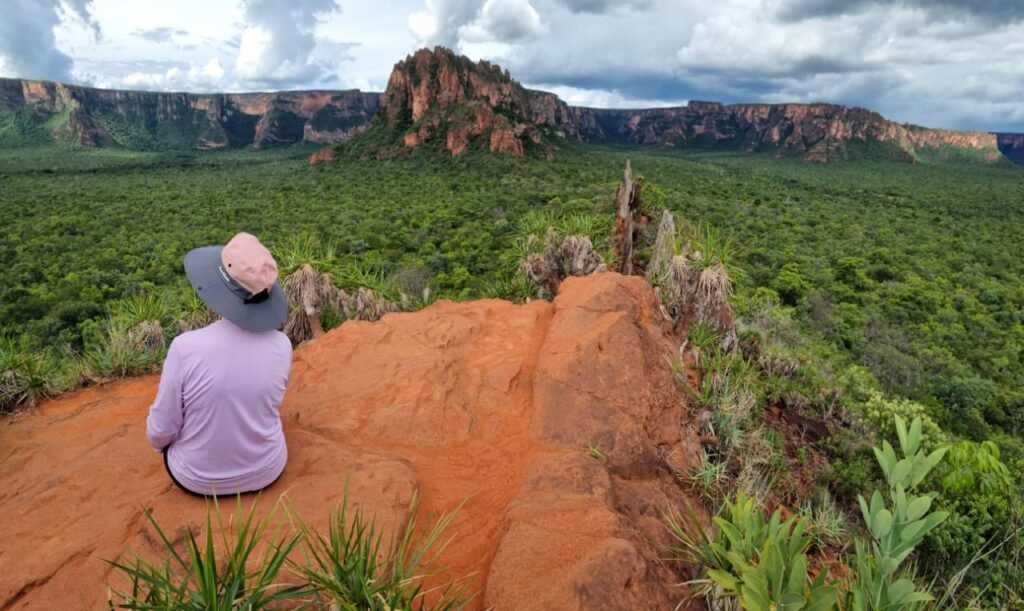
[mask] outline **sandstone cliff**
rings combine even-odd
[[[848,143],[867,142],[890,144],[900,158],[913,162],[922,150],[950,148],[982,151],[992,161],[1000,158],[995,134],[930,129],[894,123],[869,110],[828,104],[724,104],[694,101],[683,107],[634,110],[617,110],[571,107],[551,93],[527,90],[498,67],[485,62],[476,63],[441,46],[432,50],[422,49],[395,65],[384,98],[382,112],[375,120],[371,155],[388,156],[427,145],[458,157],[471,147],[521,156],[532,147],[548,158],[565,137],[586,142],[679,147],[688,146],[797,154],[809,162],[829,162],[846,157]]]
[[[828,148],[855,141],[891,143],[910,154],[923,149],[947,146],[996,152],[996,136],[988,133],[930,129],[894,123],[869,110],[826,104],[745,104],[727,105],[711,102],[691,102],[685,107],[639,110],[575,109],[580,122],[571,129],[585,140],[637,145],[653,144],[668,146],[708,146],[752,151],[778,149],[803,154],[807,161],[829,161]]]
[[[380,95],[355,91],[326,92],[322,91],[207,95],[195,94],[105,90],[49,82],[0,79],[0,112],[22,112],[52,139],[86,147],[115,145],[143,149],[210,149],[251,146],[259,147],[300,142],[333,143],[347,140],[366,126],[380,105]]]
[[[651,288],[640,278],[603,274],[566,280],[554,302],[537,301],[523,307],[495,300],[455,304],[444,301],[417,313],[387,315],[378,323],[350,322],[295,351],[291,382],[282,410],[290,461],[281,480],[262,494],[261,511],[269,510],[277,496],[287,495],[303,516],[322,529],[349,482],[351,500],[386,526],[405,518],[412,491],[419,491],[426,511],[449,511],[466,500],[448,533],[456,538],[439,559],[447,579],[468,577],[476,609],[672,609],[686,591],[674,585],[687,578],[662,561],[669,538],[662,517],[671,507],[681,511],[688,496],[669,472],[693,465],[700,447],[690,428],[684,392],[676,386],[665,357],[674,351]],[[162,557],[159,542],[141,510],[149,508],[166,532],[183,536],[182,526],[203,524],[205,504],[170,485],[160,458],[147,445],[144,432],[147,409],[157,389],[154,376],[80,391],[0,424],[0,507],[6,536],[0,555],[0,609],[103,608],[112,568],[105,563],[133,548],[150,560]],[[599,447],[604,459],[587,454],[590,446]],[[223,503],[222,510],[232,515],[233,503]]]
[[[454,158],[475,145],[495,153],[504,153],[521,156],[530,145],[542,145],[542,129],[550,124],[539,120],[533,109],[534,96],[498,67],[483,61],[475,63],[442,47],[432,50],[422,49],[397,64],[393,69],[383,100],[383,107],[372,128],[378,131],[377,139],[384,143],[377,156],[400,153],[402,149],[415,149],[428,143],[446,151]]]
[[[1023,136],[931,129],[891,122],[871,110],[827,104],[725,104],[694,101],[682,107],[634,110],[593,109],[570,106],[553,94],[525,89],[504,70],[487,62],[474,62],[443,47],[420,50],[394,65],[385,94],[325,91],[205,95],[97,90],[48,82],[0,79],[0,144],[5,142],[4,131],[28,122],[36,135],[82,146],[124,146],[130,148],[218,148],[311,142],[328,144],[345,142],[370,127],[371,131],[353,148],[366,157],[394,157],[425,147],[456,157],[472,149],[521,156],[528,152],[550,159],[564,140],[637,146],[696,147],[796,155],[809,162],[827,162],[847,158],[851,143],[881,143],[890,157],[915,162],[926,151],[967,151],[994,162],[1002,151],[1016,161],[1024,161],[1019,142]],[[3,114],[22,113],[19,120],[5,122]]]
[[[1024,165],[1024,134],[998,134],[998,141],[999,150],[1008,158],[1018,164]]]

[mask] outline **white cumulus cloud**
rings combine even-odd
[[[131,89],[166,91],[216,92],[223,89],[224,83],[225,69],[216,57],[201,66],[191,65],[185,69],[175,66],[161,72],[134,72],[124,76],[121,80],[120,86]]]
[[[459,39],[472,43],[495,42],[510,43],[534,37],[544,32],[545,28],[537,11],[528,0],[486,0],[476,20],[458,29]]]
[[[264,86],[291,86],[309,83],[330,75],[334,67],[318,58],[315,52],[318,42],[315,31],[320,19],[340,10],[336,0],[244,0],[246,27],[242,34],[239,50],[234,67],[236,76],[240,82]]]

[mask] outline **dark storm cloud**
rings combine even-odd
[[[154,29],[144,30],[137,30],[133,33],[139,37],[151,42],[158,43],[165,43],[169,42],[176,36],[184,36],[188,35],[188,31],[167,27],[159,27]]]
[[[826,17],[857,13],[877,7],[911,7],[921,9],[935,19],[947,19],[968,16],[992,23],[1014,22],[1024,20],[1024,1],[1020,0],[785,0],[781,5],[778,12],[780,18],[787,21],[797,21],[813,17]]]
[[[0,24],[0,64],[8,75],[16,77],[65,81],[71,80],[72,59],[56,48],[53,30],[61,21],[61,17],[81,20],[98,35],[98,27],[91,19],[88,0],[8,0]]]

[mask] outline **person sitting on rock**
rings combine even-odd
[[[183,263],[190,283],[207,306],[223,318],[204,328],[184,333],[173,340],[166,356],[157,395],[147,418],[147,438],[153,449],[163,453],[165,466],[173,482],[190,494],[214,496],[259,491],[279,479],[288,458],[279,411],[289,380],[292,352],[290,340],[279,330],[287,314],[287,301],[279,283],[277,266],[270,252],[252,234],[238,233],[224,246],[202,247],[188,252]]]

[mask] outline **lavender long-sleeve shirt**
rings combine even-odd
[[[172,342],[164,364],[158,392],[147,419],[147,436],[150,444],[157,452],[167,448],[168,465],[175,478],[188,489],[201,494],[232,494],[260,489],[272,483],[283,471],[287,458],[287,451],[278,409],[283,399],[289,379],[292,353],[290,341],[284,334],[274,331],[259,333],[247,331],[226,320],[220,320],[207,327],[180,335]]]

